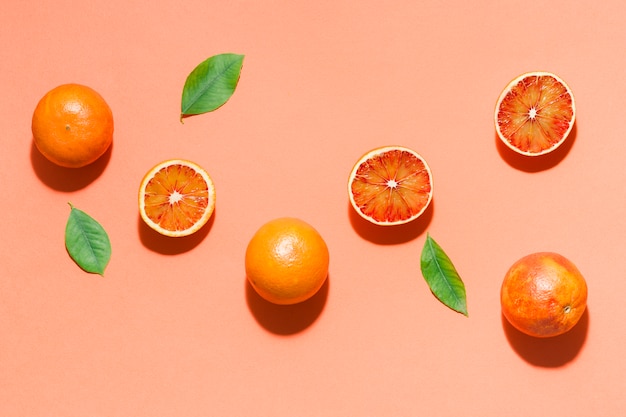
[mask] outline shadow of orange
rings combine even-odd
[[[529,336],[515,329],[508,321],[504,315],[501,316],[503,329],[510,344],[517,354],[529,363],[536,366],[552,368],[563,366],[574,360],[584,345],[588,331],[589,323],[589,309],[587,308],[580,320],[570,331],[562,335],[548,338],[540,338]]]
[[[101,157],[91,164],[81,168],[67,168],[56,165],[47,159],[41,154],[32,139],[30,155],[31,164],[38,178],[49,187],[59,191],[68,192],[76,191],[86,187],[101,175],[108,164],[112,153],[113,143]]]
[[[138,231],[140,240],[145,247],[155,252],[167,255],[174,255],[186,252],[194,248],[202,242],[209,232],[213,225],[217,210],[215,210],[212,216],[202,228],[193,234],[185,237],[169,237],[160,234],[148,226],[138,213]]]
[[[432,220],[435,200],[433,199],[422,215],[418,218],[408,223],[394,226],[380,226],[369,222],[358,214],[348,201],[348,209],[350,222],[354,230],[363,238],[374,243],[381,245],[390,245],[404,243],[411,241],[423,234]]]
[[[279,335],[287,336],[301,332],[313,324],[321,314],[327,301],[329,289],[329,276],[315,295],[306,301],[292,305],[278,305],[267,301],[258,295],[246,277],[245,282],[246,299],[248,307],[256,320],[261,326],[270,332]]]
[[[531,173],[547,170],[555,166],[562,161],[571,149],[576,139],[577,133],[577,127],[575,123],[567,138],[558,148],[551,152],[540,156],[527,156],[519,154],[506,146],[495,132],[495,139],[498,152],[503,160],[513,167],[519,170]]]

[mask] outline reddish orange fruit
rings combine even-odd
[[[185,160],[175,159],[162,162],[148,171],[141,182],[139,190],[139,213],[146,224],[159,233],[171,237],[181,237],[190,235],[196,232],[205,225],[213,213],[215,206],[215,188],[212,180],[206,171],[195,163]]]
[[[361,217],[375,224],[384,226],[404,224],[418,218],[426,209],[432,200],[433,192],[433,180],[431,171],[427,163],[416,151],[400,146],[387,146],[372,150],[360,158],[354,166],[349,176],[348,191],[351,205]]]
[[[329,265],[329,253],[326,243],[318,232],[309,224],[301,220],[293,218],[279,218],[264,224],[253,236],[247,247],[245,257],[245,268],[248,281],[260,296],[266,300],[276,304],[286,305],[298,303],[308,299],[318,292],[327,278]]]
[[[573,328],[582,316],[586,308],[587,298],[587,287],[585,279],[573,263],[561,255],[549,252],[540,252],[523,257],[512,265],[506,274],[501,289],[501,305],[503,314],[512,325],[523,333],[537,337],[550,337],[562,334]]]
[[[58,165],[71,168],[79,168],[92,163],[102,156],[112,143],[114,126],[112,112],[110,108],[101,95],[89,87],[76,84],[66,84],[57,87],[45,94],[36,107],[32,120],[32,130],[34,142],[39,151],[49,160]]]
[[[495,125],[498,136],[504,144],[516,152],[528,156],[535,156],[545,154],[553,151],[563,143],[571,131],[575,121],[576,113],[574,97],[568,85],[560,77],[548,72],[530,72],[519,76],[510,82],[502,92],[497,102],[495,112]]]

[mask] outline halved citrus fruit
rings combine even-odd
[[[349,177],[348,190],[351,205],[361,217],[377,225],[397,225],[409,222],[419,217],[426,209],[432,200],[433,192],[433,180],[431,171],[425,160],[416,152],[408,148],[400,146],[387,146],[372,150],[360,158],[354,166]]]
[[[497,102],[495,110],[495,125],[498,136],[507,146],[516,152],[528,156],[535,156],[545,154],[553,151],[563,143],[571,131],[574,124],[576,114],[574,97],[568,85],[556,75],[548,72],[530,72],[521,75],[510,82],[502,92]]]
[[[172,237],[179,237],[191,235],[207,223],[215,208],[215,188],[212,180],[205,170],[196,164],[186,160],[175,159],[162,162],[149,170],[142,180],[139,190],[139,207],[140,215],[147,225],[161,234]]]

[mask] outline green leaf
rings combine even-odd
[[[239,80],[244,57],[244,55],[228,53],[213,56],[199,64],[188,76],[183,88],[181,108],[181,122],[183,117],[209,112],[217,109],[227,102],[234,92]]]
[[[422,274],[431,290],[432,293],[445,305],[453,310],[468,316],[466,298],[466,293],[464,284],[450,259],[440,246],[428,235],[427,236],[421,255],[421,268]]]
[[[70,256],[81,268],[87,272],[103,275],[105,269],[110,259],[111,253],[111,246],[109,238],[106,232],[100,224],[86,213],[74,207],[69,203],[71,210],[66,226],[65,233],[65,242],[66,248]]]

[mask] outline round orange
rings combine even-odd
[[[190,161],[177,159],[160,162],[146,173],[139,187],[139,213],[146,224],[159,233],[171,237],[181,237],[190,235],[196,232],[205,225],[213,213],[215,206],[215,189],[212,179],[205,170],[198,165]]]
[[[573,93],[567,84],[555,74],[540,71],[526,73],[517,77],[508,84],[502,92],[497,102],[495,110],[495,125],[498,136],[506,146],[520,154],[528,156],[537,156],[551,152],[558,148],[565,140],[571,131],[575,121],[576,111]]]
[[[397,225],[409,222],[421,216],[431,202],[433,194],[433,178],[430,168],[424,159],[416,152],[408,148],[400,146],[385,146],[370,151],[364,155],[355,163],[349,177],[348,186],[348,192],[351,205],[360,216],[372,223],[385,226]]]
[[[574,327],[585,311],[587,300],[587,287],[585,279],[573,263],[561,255],[550,252],[539,252],[523,257],[512,265],[506,274],[501,289],[501,305],[503,314],[512,325],[523,333],[537,337],[551,337],[565,333]]]
[[[58,165],[70,168],[79,168],[92,163],[102,156],[112,143],[114,126],[112,112],[109,106],[99,93],[89,87],[77,84],[66,84],[54,88],[43,96],[37,105],[34,112],[31,124],[34,142],[39,151],[49,160]]]
[[[254,235],[248,244],[245,256],[245,268],[248,281],[260,296],[273,303],[285,305],[298,303],[308,299],[318,292],[327,278],[329,265],[329,253],[326,243],[318,232],[309,224],[301,220],[293,218],[279,218],[264,224]]]

